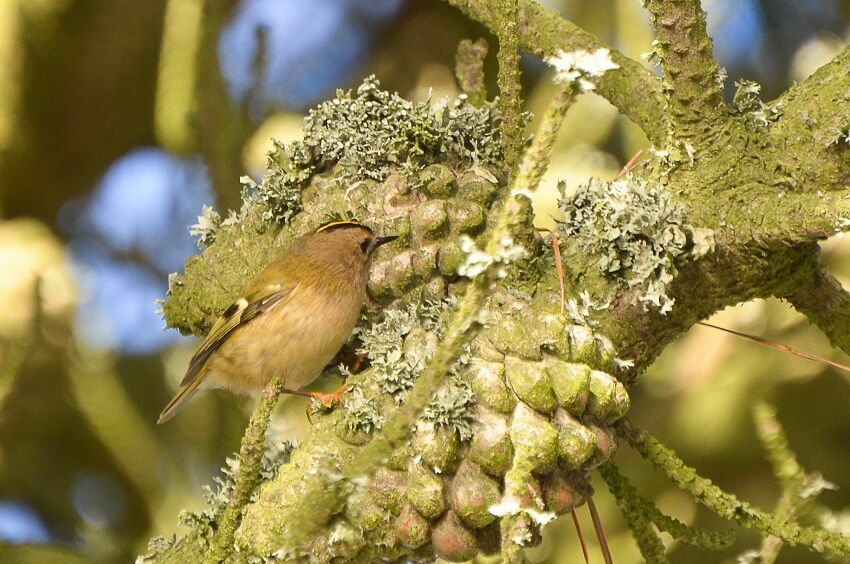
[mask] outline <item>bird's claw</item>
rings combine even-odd
[[[309,395],[311,399],[306,408],[308,421],[312,424],[311,416],[318,411],[323,409],[328,410],[332,409],[335,405],[339,403],[343,394],[347,392],[351,386],[350,384],[345,384],[337,390],[329,393],[319,392],[310,392]]]

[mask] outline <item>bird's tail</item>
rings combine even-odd
[[[157,424],[161,424],[171,419],[198,390],[199,385],[203,382],[203,378],[196,378],[188,384],[180,389],[163,410],[158,419]]]

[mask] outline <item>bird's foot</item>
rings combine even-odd
[[[308,420],[312,423],[311,415],[321,410],[329,410],[336,406],[340,401],[343,395],[351,388],[351,384],[345,384],[337,390],[329,393],[319,392],[308,392],[307,394],[312,400],[306,407]]]

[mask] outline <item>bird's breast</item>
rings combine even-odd
[[[359,316],[363,300],[359,294],[349,296],[339,292],[323,292],[308,287],[295,289],[296,295],[237,330],[220,348],[210,360],[211,384],[244,392],[260,392],[274,375],[282,375],[286,388],[299,389],[314,381],[347,340]]]

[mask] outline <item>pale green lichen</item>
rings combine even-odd
[[[566,240],[574,240],[581,250],[598,256],[598,267],[603,274],[620,281],[628,287],[637,287],[641,289],[640,301],[655,306],[664,314],[671,309],[674,301],[667,293],[667,286],[676,276],[678,262],[688,256],[695,256],[713,249],[713,235],[705,230],[697,231],[689,222],[685,207],[675,202],[664,187],[629,176],[623,179],[607,183],[594,179],[571,195],[564,194],[565,184],[560,184],[562,195],[560,206],[566,217],[560,224]]]
[[[497,111],[491,106],[476,108],[461,98],[450,105],[446,102],[432,105],[431,101],[414,103],[381,89],[379,81],[370,75],[354,93],[338,91],[335,99],[323,103],[311,111],[305,121],[303,144],[320,157],[312,159],[318,165],[325,161],[338,162],[354,178],[386,179],[392,167],[401,166],[403,170],[418,170],[434,161],[437,155],[453,155],[472,164],[496,164],[501,156]]]
[[[470,384],[456,377],[452,377],[447,382],[435,395],[421,416],[423,420],[432,422],[435,427],[444,427],[455,431],[460,441],[468,441],[472,436],[472,424],[474,420],[473,413],[471,408],[474,403],[474,396]]]
[[[346,411],[343,421],[347,429],[350,433],[364,432],[368,434],[375,430],[380,430],[383,424],[384,417],[375,398],[368,397],[359,386],[354,386],[345,396],[344,406]]]
[[[374,370],[375,381],[382,391],[391,395],[400,403],[413,384],[417,370],[421,370],[423,363],[418,359],[405,357],[403,353],[404,338],[416,325],[417,318],[416,314],[417,306],[413,303],[404,309],[389,309],[385,311],[383,320],[360,333],[361,346],[357,352],[367,358]]]
[[[202,248],[213,242],[220,227],[241,223],[255,206],[260,209],[262,220],[270,224],[286,224],[302,209],[301,190],[313,176],[338,163],[345,180],[385,180],[394,168],[410,177],[436,161],[443,160],[464,163],[477,171],[501,162],[500,114],[494,104],[486,103],[478,107],[468,103],[465,95],[453,101],[413,103],[380,88],[380,82],[371,75],[354,91],[338,90],[335,98],[322,103],[310,110],[302,125],[303,139],[287,144],[276,141],[268,157],[267,174],[260,184],[247,177],[242,178],[242,206],[238,212],[232,212],[224,221],[210,206],[205,206],[198,222],[189,229]]]
[[[778,107],[768,105],[763,102],[760,97],[761,87],[758,83],[743,79],[735,82],[736,90],[732,102],[731,107],[733,115],[739,115],[745,117],[745,123],[751,128],[767,127],[782,115]]]
[[[201,214],[197,218],[197,223],[190,226],[189,231],[190,235],[196,238],[196,243],[199,249],[203,249],[213,243],[215,239],[215,234],[221,223],[221,215],[208,205],[203,205]]]
[[[360,333],[361,346],[357,351],[368,359],[375,372],[374,379],[381,391],[390,395],[396,403],[402,403],[417,377],[433,354],[445,328],[445,316],[454,306],[454,300],[446,299],[437,302],[431,301],[410,304],[402,309],[389,309],[384,311],[384,319]],[[431,423],[436,427],[445,427],[455,431],[461,440],[466,441],[471,437],[472,409],[474,394],[470,384],[454,374],[435,395],[423,412],[421,419]],[[363,424],[358,421],[357,414],[349,413],[352,421],[350,425],[369,425],[373,419],[368,416]],[[453,375],[458,365],[466,364],[469,359],[468,346],[452,371]]]

